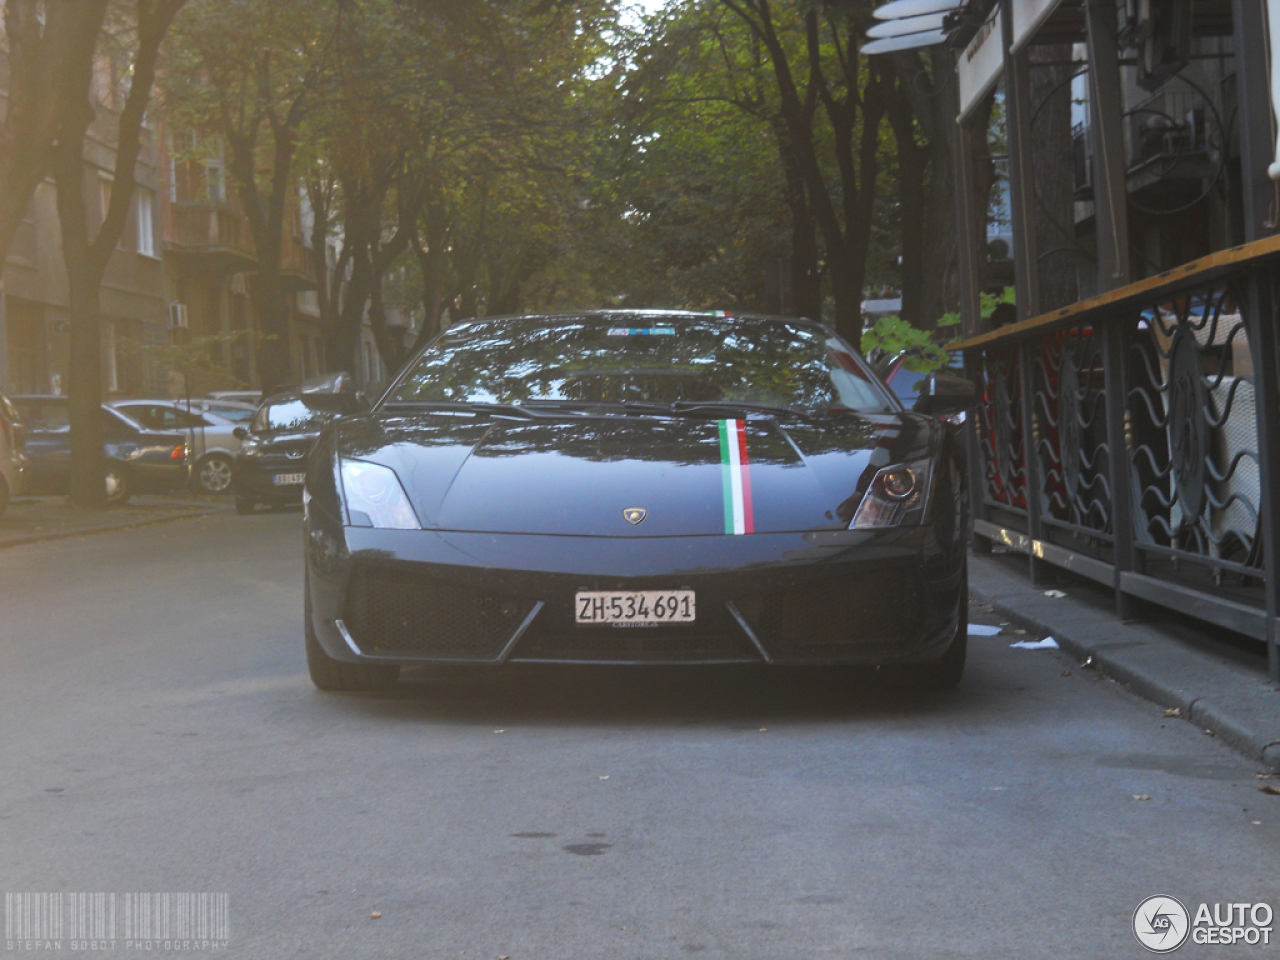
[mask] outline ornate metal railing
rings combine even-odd
[[[1280,545],[1280,534],[1268,527],[1280,512],[1280,468],[1267,469],[1267,456],[1280,456],[1280,390],[1276,341],[1280,240],[1272,239],[1218,254],[1057,312],[962,340],[967,369],[978,385],[982,402],[971,422],[971,498],[979,543],[998,541],[1032,556],[1032,576],[1045,580],[1054,566],[1067,568],[1114,588],[1123,609],[1139,599],[1218,623],[1268,642],[1275,660],[1277,565],[1265,544]]]

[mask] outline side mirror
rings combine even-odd
[[[977,402],[977,392],[973,383],[965,378],[935,371],[922,382],[920,395],[913,406],[913,410],[920,413],[935,415],[956,414],[972,408]]]
[[[350,374],[345,372],[340,372],[310,379],[302,383],[299,392],[305,405],[310,409],[338,414],[352,413],[356,395],[355,383]]]
[[[243,441],[249,437],[249,432],[244,426],[236,426],[232,432],[234,437]]]

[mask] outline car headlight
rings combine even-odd
[[[242,442],[238,452],[239,456],[252,458],[260,455],[261,451],[261,444],[258,440],[252,439],[246,439]]]
[[[420,523],[394,471],[386,467],[365,461],[344,459],[341,465],[341,474],[349,520],[351,526],[368,526],[391,529],[421,529]]]
[[[886,466],[876,473],[849,525],[849,529],[864,529],[889,527],[901,524],[910,512],[917,511],[925,499],[929,475],[929,460],[911,462]]]

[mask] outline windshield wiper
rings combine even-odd
[[[786,407],[729,400],[705,401],[680,400],[670,404],[668,408],[672,413],[711,413],[734,412],[754,413],[795,418],[808,419],[810,414]]]
[[[666,414],[670,412],[669,404],[650,401],[627,400],[615,401],[533,400],[528,403],[540,410],[563,411],[588,414],[597,412],[620,413],[651,413]]]
[[[517,417],[523,419],[534,419],[542,416],[538,412],[516,404],[466,401],[392,401],[384,404],[382,409],[392,412],[400,412],[435,411],[487,413],[493,415]]]

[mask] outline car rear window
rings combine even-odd
[[[524,318],[470,323],[450,330],[422,353],[384,400],[395,404],[472,402],[476,403],[575,402],[739,402],[811,413],[839,410],[882,413],[895,409],[886,391],[851,349],[825,328],[797,322],[715,316],[594,316],[575,318]]]
[[[23,418],[29,429],[34,431],[53,432],[69,429],[68,406],[64,403],[45,403],[38,401],[16,401],[17,405]]]

